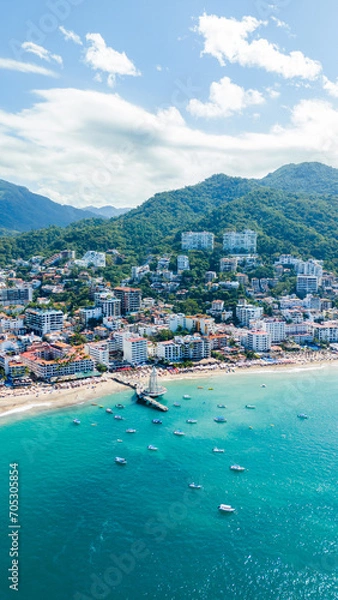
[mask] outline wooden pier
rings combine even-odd
[[[153,408],[160,411],[164,412],[168,412],[168,407],[162,404],[153,398],[144,394],[143,389],[139,383],[127,382],[118,376],[114,376],[112,379],[119,383],[135,390],[137,398],[137,402]]]

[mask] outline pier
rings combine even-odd
[[[166,412],[168,411],[168,407],[164,405],[157,401],[153,398],[144,393],[142,386],[138,383],[130,382],[125,381],[122,377],[115,376],[111,378],[116,382],[135,390],[137,398],[137,402],[161,411]]]

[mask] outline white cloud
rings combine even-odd
[[[65,40],[67,41],[71,41],[78,45],[83,45],[82,41],[79,35],[74,32],[70,30],[65,29],[63,26],[60,26],[59,29],[62,34],[63,34]]]
[[[210,87],[209,101],[204,103],[197,99],[191,99],[187,108],[190,113],[197,117],[215,118],[220,117],[227,117],[235,113],[241,112],[244,109],[249,106],[262,104],[266,101],[263,96],[259,91],[251,89],[247,90],[232,82],[229,77],[224,77],[218,82],[213,82]]]
[[[63,65],[63,58],[59,55],[53,54],[44,47],[39,45],[32,42],[23,42],[22,47],[27,53],[31,53],[37,56],[42,60],[49,62],[55,62],[60,65]]]
[[[156,65],[156,70],[160,72],[163,70],[162,66],[160,65]]]
[[[22,72],[23,73],[29,73],[36,74],[53,77],[58,77],[57,73],[53,71],[37,65],[30,63],[23,62],[12,59],[4,58],[0,58],[0,69]]]
[[[276,89],[271,87],[267,87],[266,90],[266,91],[271,99],[276,99],[280,97],[280,91],[279,91]]]
[[[132,61],[128,58],[124,51],[121,53],[106,45],[105,41],[101,35],[97,33],[87,33],[86,39],[90,46],[85,51],[85,57],[84,62],[94,70],[104,72],[108,74],[107,84],[111,87],[113,87],[116,75],[122,75],[137,76],[141,74],[136,68]]]
[[[294,107],[287,126],[277,125],[265,133],[245,133],[233,135],[207,133],[187,125],[177,109],[173,108],[152,113],[124,100],[118,94],[72,89],[51,89],[38,92],[33,106],[16,113],[0,111],[0,177],[29,186],[33,191],[49,193],[55,200],[80,206],[90,204],[137,205],[155,193],[196,183],[215,173],[223,172],[229,175],[259,177],[286,163],[316,160],[338,167],[338,113],[329,102],[304,100]]]
[[[249,39],[256,30],[267,23],[250,16],[246,16],[240,21],[233,18],[228,18],[205,14],[199,18],[199,23],[195,30],[204,37],[204,49],[202,54],[209,54],[215,57],[223,67],[226,59],[231,63],[237,63],[244,67],[257,67],[262,68],[269,72],[275,73],[287,79],[298,77],[304,79],[313,80],[317,78],[322,69],[320,62],[308,58],[301,51],[293,51],[288,54],[281,52],[278,46],[263,38]]]
[[[335,83],[331,81],[325,76],[323,76],[322,81],[323,85],[323,89],[328,92],[327,93],[333,97],[338,98],[338,78]]]

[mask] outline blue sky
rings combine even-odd
[[[0,178],[24,185],[59,202],[79,206],[112,204],[116,206],[138,205],[154,193],[196,183],[217,172],[246,177],[260,177],[286,163],[317,160],[338,168],[338,82],[336,25],[338,8],[334,0],[324,0],[320,5],[313,0],[190,0],[165,2],[137,0],[45,0],[16,1],[0,0],[2,18],[0,22]]]

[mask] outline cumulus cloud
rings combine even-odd
[[[156,192],[196,183],[217,172],[246,177],[262,176],[285,163],[317,160],[338,167],[338,112],[329,102],[303,100],[292,109],[288,126],[276,126],[265,133],[245,133],[233,135],[205,133],[197,128],[190,128],[175,107],[153,113],[126,101],[117,94],[74,89],[51,89],[37,92],[35,104],[18,112],[0,111],[0,177],[28,186],[34,191],[47,193],[55,200],[79,206],[91,204],[137,205]]]
[[[94,70],[103,72],[108,74],[107,84],[111,87],[113,87],[117,75],[122,75],[137,76],[141,74],[136,68],[132,61],[128,58],[124,51],[121,53],[106,45],[105,41],[101,35],[97,33],[87,33],[86,39],[90,46],[85,51],[85,55],[84,62]]]
[[[31,42],[24,42],[22,45],[22,49],[26,51],[27,53],[31,53],[37,56],[42,60],[49,62],[55,62],[60,65],[63,65],[63,60],[61,56],[56,54],[52,53],[42,46]]]
[[[65,29],[62,25],[61,27],[60,25],[59,30],[63,35],[64,39],[67,41],[71,41],[78,45],[83,45],[82,41],[79,35],[74,32],[70,30]]]
[[[324,75],[322,80],[323,88],[327,93],[333,97],[338,98],[338,78],[335,83],[331,81],[325,76]]]
[[[266,101],[263,96],[259,91],[252,89],[246,90],[240,86],[232,82],[229,77],[224,77],[218,82],[213,82],[210,87],[209,101],[204,103],[197,99],[191,99],[188,105],[187,109],[193,116],[210,118],[227,117],[235,113],[239,113],[249,106],[262,104]]]
[[[277,74],[287,79],[298,77],[304,79],[313,80],[318,77],[322,69],[320,62],[308,58],[300,51],[293,51],[288,54],[283,53],[276,44],[270,42],[264,38],[256,38],[252,39],[252,35],[262,26],[267,24],[251,16],[246,16],[240,21],[233,18],[227,18],[204,14],[199,19],[198,25],[195,29],[204,39],[204,48],[202,54],[209,54],[215,57],[223,67],[227,59],[231,63],[237,63],[244,67],[257,67],[262,68],[269,72]]]
[[[33,64],[6,58],[0,58],[0,69],[22,72],[23,73],[29,73],[36,74],[53,77],[59,76],[53,71],[45,68],[38,65]]]

